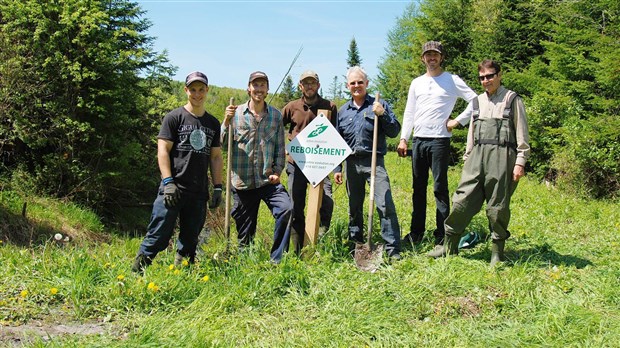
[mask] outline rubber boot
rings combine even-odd
[[[458,247],[460,240],[460,236],[456,235],[449,235],[451,236],[445,235],[444,245],[436,245],[434,249],[426,255],[433,258],[438,258],[445,257],[449,255],[458,255]]]
[[[494,240],[496,239],[492,240],[492,252],[491,259],[490,263],[491,267],[495,266],[496,264],[505,260],[504,253],[505,240]]]

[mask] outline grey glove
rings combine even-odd
[[[180,198],[180,192],[177,186],[174,182],[170,182],[164,186],[164,201],[166,208],[171,208],[177,205],[178,202]]]
[[[210,209],[214,209],[218,207],[221,203],[222,199],[222,189],[221,187],[217,188],[217,187],[213,189],[213,194],[211,198],[211,203],[210,201],[209,207]]]

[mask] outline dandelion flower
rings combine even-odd
[[[174,270],[175,267],[174,264],[170,264],[168,268],[170,269],[168,270]]]
[[[189,264],[188,260],[184,259],[182,262],[182,264],[184,267],[189,266]]]
[[[156,292],[160,289],[159,288],[154,282],[150,282],[147,287],[150,290],[154,292]]]
[[[123,274],[119,274],[117,277],[118,282],[119,281],[123,281],[125,277]]]
[[[26,298],[27,297],[29,292],[26,290],[22,290],[20,293],[20,295],[22,298]]]
[[[176,275],[180,274],[180,270],[176,269],[177,270],[174,270],[173,274]]]
[[[209,276],[207,275],[206,275],[201,279],[203,282],[207,282],[209,280]]]
[[[50,290],[50,294],[52,295],[56,295],[58,293],[58,289],[54,287],[53,286]]]

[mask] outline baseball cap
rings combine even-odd
[[[302,81],[307,78],[312,78],[319,82],[319,77],[317,73],[311,70],[307,70],[301,74],[299,81]]]
[[[252,83],[254,80],[259,79],[264,79],[269,83],[268,77],[267,76],[264,72],[260,71],[256,71],[250,74],[248,84]]]
[[[439,53],[443,56],[443,47],[441,43],[442,42],[434,41],[428,41],[423,45],[423,49],[422,56],[423,54],[429,51],[434,51]]]
[[[192,83],[196,81],[199,81],[203,83],[208,86],[208,80],[207,76],[203,73],[198,71],[196,71],[187,75],[186,79],[185,80],[185,85],[186,87],[190,85]]]

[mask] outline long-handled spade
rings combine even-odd
[[[356,245],[354,257],[357,267],[361,270],[366,271],[375,271],[380,265],[382,261],[384,245],[380,244],[373,244],[372,239],[374,205],[375,197],[374,199],[375,183],[377,155],[378,121],[379,116],[375,114],[374,120],[373,137],[373,142],[371,158],[371,171],[369,197],[368,219],[367,234],[367,243],[357,243]],[[379,102],[379,93],[377,93],[375,101]]]
[[[231,201],[231,176],[232,154],[232,140],[233,136],[232,131],[232,119],[227,128],[227,152],[226,175],[225,207],[225,222],[226,244],[226,249],[222,255],[215,254],[213,259],[228,259],[230,252],[230,246],[231,242],[230,233]],[[229,105],[234,105],[234,99],[232,96],[229,101]]]

